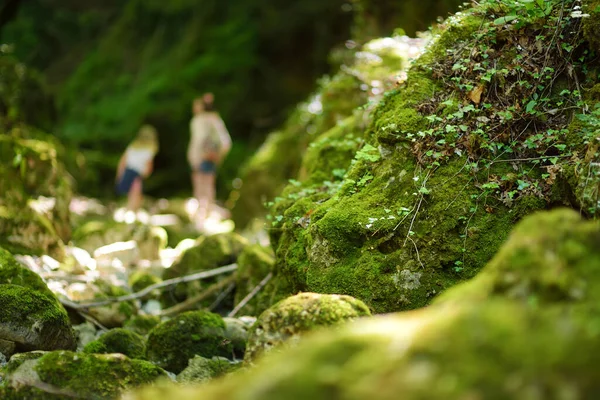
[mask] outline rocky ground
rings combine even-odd
[[[12,135],[0,136],[0,156],[13,162],[0,170],[0,335],[1,398],[182,399],[580,399],[593,398],[600,388],[594,358],[600,335],[596,285],[600,285],[600,227],[596,220],[600,187],[597,170],[599,154],[598,9],[597,1],[489,1],[454,15],[421,38],[394,37],[371,42],[346,60],[338,74],[322,83],[320,91],[296,111],[281,132],[275,132],[247,167],[232,215],[236,225],[216,215],[211,234],[197,234],[190,220],[194,202],[186,199],[148,200],[145,213],[126,213],[115,205],[73,195],[73,183],[61,162],[62,147],[25,126],[12,126]],[[256,204],[269,199],[268,212]]]

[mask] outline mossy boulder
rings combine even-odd
[[[214,268],[235,262],[244,247],[248,245],[248,241],[237,233],[222,233],[222,234],[199,237],[194,246],[185,251],[181,256],[170,268],[165,271],[164,278],[168,279],[185,275],[196,272]]]
[[[203,236],[197,239],[194,246],[185,250],[169,269],[166,269],[163,275],[164,280],[178,277],[235,263],[242,250],[248,245],[248,241],[243,237],[236,233],[223,233],[209,236]],[[201,291],[207,286],[215,282],[219,277],[180,284],[163,291],[161,300],[166,307],[171,306],[176,303],[183,301],[187,298]]]
[[[70,239],[71,233],[69,204],[72,196],[72,182],[61,161],[58,157],[60,146],[53,137],[42,133],[24,125],[16,124],[7,134],[0,136],[0,159],[12,161],[0,167],[0,239],[0,245],[16,252],[27,254],[49,254],[60,261],[64,256],[63,243]]]
[[[189,311],[181,314],[155,327],[149,334],[146,346],[146,359],[171,372],[180,373],[188,364],[188,360],[197,355],[207,358],[217,356],[232,357],[232,346],[225,336],[225,323],[219,315],[204,311]]]
[[[564,303],[593,302],[600,297],[600,282],[595,275],[600,269],[600,231],[597,221],[584,222],[577,211],[567,209],[560,209],[550,212],[540,212],[524,219],[511,233],[507,241],[495,256],[477,276],[471,280],[447,291],[433,302],[439,304],[462,302],[478,302],[497,297],[507,298],[527,304],[534,304],[540,307],[559,302]]]
[[[600,264],[598,244],[600,225],[595,221],[585,221],[572,210],[555,210],[528,216],[515,228],[508,241],[475,279],[459,285],[440,298],[435,304],[423,309],[361,319],[345,325],[334,331],[322,331],[312,334],[296,346],[267,356],[254,368],[200,388],[190,389],[175,388],[159,393],[181,399],[299,399],[304,398],[327,399],[333,397],[347,399],[371,398],[380,400],[397,399],[400,392],[402,399],[455,399],[476,398],[521,399],[561,397],[588,398],[600,390],[600,375],[595,367],[595,352],[600,349],[600,313],[597,306]],[[152,400],[160,398],[151,388],[129,398],[137,400]]]
[[[275,260],[273,252],[270,247],[264,247],[258,244],[253,244],[244,248],[237,261],[238,267],[236,274],[236,288],[234,300],[234,304],[238,304],[271,272],[276,273],[275,268]],[[239,315],[246,315],[257,316],[271,306],[289,295],[291,288],[284,279],[272,279],[240,310]]]
[[[132,359],[145,359],[145,341],[143,337],[138,334],[123,328],[114,328],[103,334],[97,339],[87,344],[82,352],[89,353],[99,354],[108,353],[121,353]]]
[[[365,112],[355,109],[370,101],[376,102],[384,91],[393,87],[397,79],[409,65],[409,58],[414,57],[423,47],[425,40],[398,36],[372,41],[351,51],[344,58],[342,67],[332,76],[323,77],[319,83],[319,88],[308,100],[297,107],[280,130],[270,134],[256,153],[241,170],[241,188],[235,190],[232,196],[235,200],[232,215],[238,229],[243,229],[254,220],[264,218],[266,211],[265,204],[274,200],[285,186],[289,179],[296,178],[304,164],[303,155],[310,143],[342,121],[354,115],[364,123]],[[358,145],[358,141],[341,145],[345,150]]]
[[[99,321],[103,325],[108,328],[113,328],[122,327],[125,322],[137,314],[138,310],[137,306],[134,301],[123,301],[121,302],[115,302],[102,306],[89,308],[89,314]],[[122,287],[114,285],[104,280],[97,280],[94,284],[88,283],[84,293],[78,293],[78,300],[91,301],[99,301],[130,294],[131,292]]]
[[[10,252],[0,247],[0,284],[12,284],[27,287],[45,294],[50,297],[54,297],[54,294],[49,289],[41,277],[34,272],[26,268],[18,262]]]
[[[236,369],[241,363],[233,363],[226,358],[220,357],[213,357],[210,359],[199,356],[195,356],[189,361],[189,365],[176,377],[178,383],[187,384],[196,384],[208,382],[212,379],[226,374]]]
[[[136,315],[126,321],[122,328],[124,328],[143,336],[148,335],[151,330],[161,322],[160,317],[153,315]]]
[[[105,354],[99,355],[93,354],[77,353],[66,351],[58,351],[48,353],[36,359],[24,361],[14,370],[5,376],[6,382],[0,390],[4,398],[11,399],[60,399],[69,398],[92,399],[116,399],[123,391],[143,384],[147,384],[159,378],[167,378],[165,371],[145,361],[139,360],[132,360],[120,354]]]
[[[74,332],[70,325],[68,316],[64,308],[39,276],[33,272],[20,265],[8,251],[0,248],[0,304],[2,304],[0,315],[0,339],[15,343],[17,351],[38,350],[75,349],[76,341]]]
[[[19,351],[38,350],[75,349],[76,339],[67,314],[65,310],[56,298],[27,287],[11,284],[0,284],[0,303],[2,312],[0,314],[0,338],[15,342]]]
[[[251,325],[240,319],[229,317],[223,318],[225,325],[225,337],[231,344],[233,349],[233,353],[236,359],[243,359],[247,345],[248,337],[248,333]]]
[[[128,280],[131,288],[133,292],[138,292],[148,287],[158,283],[163,282],[161,278],[155,275],[150,272],[142,270],[137,270],[130,275]],[[156,293],[150,293],[144,297],[144,301],[152,298],[156,298],[159,296],[160,292],[157,291]]]
[[[253,362],[262,354],[285,343],[296,343],[302,334],[320,327],[339,324],[357,318],[371,315],[370,311],[364,303],[349,296],[341,295],[325,295],[313,293],[301,293],[279,302],[261,314],[250,330],[244,361]]]
[[[543,60],[516,53],[514,44],[521,40],[523,48],[554,48],[549,42],[557,30],[576,33],[573,42],[581,53],[589,54],[589,44],[577,27],[581,21],[576,16],[560,19],[563,2],[548,2],[547,19],[529,11],[525,3],[485,2],[455,15],[433,30],[433,40],[410,68],[404,82],[388,92],[370,115],[371,122],[366,130],[354,129],[360,146],[349,161],[349,147],[331,144],[352,138],[334,130],[314,141],[305,158],[305,174],[289,184],[271,209],[270,239],[276,254],[276,278],[291,284],[291,292],[345,293],[362,300],[378,313],[417,308],[430,303],[439,293],[475,275],[491,259],[518,220],[537,210],[561,206],[581,208],[591,216],[598,204],[597,144],[598,112],[579,125],[570,123],[585,114],[585,106],[573,114],[573,110],[548,104],[563,104],[565,95],[577,104],[578,73],[588,89],[596,83],[596,75],[583,68],[569,76],[555,72],[561,69],[565,58],[558,54],[550,58],[556,63],[549,67]],[[553,85],[536,86],[538,69],[548,67],[548,80],[556,84],[543,102],[535,100]],[[589,71],[597,67],[597,60],[584,58]],[[533,36],[545,38],[538,44],[522,38]],[[514,72],[515,64],[524,71],[518,79]],[[503,23],[517,15],[518,23]],[[354,122],[349,119],[349,133]]]

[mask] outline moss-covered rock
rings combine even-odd
[[[60,146],[53,137],[34,130],[26,126],[17,124],[6,134],[0,136],[0,160],[11,160],[0,167],[0,241],[1,245],[12,251],[28,254],[49,254],[60,261],[64,256],[63,243],[69,240],[71,235],[69,203],[72,195],[72,182],[58,156]]]
[[[162,282],[162,279],[155,275],[147,271],[142,270],[138,270],[129,275],[129,284],[133,292],[138,292],[148,287],[158,283]],[[151,298],[157,298],[161,293],[158,292],[154,293],[150,293],[144,297],[144,301]]]
[[[196,384],[208,382],[212,379],[226,374],[236,369],[241,363],[233,363],[226,358],[220,357],[213,357],[209,359],[199,356],[195,356],[189,361],[189,365],[181,373],[177,375],[177,382],[184,384]]]
[[[324,295],[313,293],[301,293],[279,302],[261,314],[251,329],[244,359],[247,362],[253,362],[263,353],[286,342],[295,344],[302,334],[320,327],[333,325],[345,322],[356,318],[370,315],[370,311],[364,303],[349,296],[341,295]]]
[[[54,298],[54,294],[48,288],[40,276],[25,267],[18,262],[10,252],[0,247],[0,284],[10,284],[22,286],[30,288]]]
[[[450,18],[433,31],[434,38],[397,88],[389,91],[370,117],[372,121],[365,131],[349,118],[345,130],[339,127],[313,141],[305,157],[305,174],[289,184],[271,210],[271,242],[276,252],[276,280],[284,279],[291,284],[292,292],[344,293],[365,301],[377,313],[421,307],[449,287],[472,277],[490,260],[517,221],[533,211],[561,205],[576,206],[591,215],[598,204],[600,175],[594,167],[600,158],[595,143],[600,120],[595,114],[579,125],[571,125],[573,111],[563,107],[565,95],[573,102],[579,101],[576,78],[558,73],[565,59],[557,54],[549,68],[542,59],[514,53],[514,43],[521,40],[523,48],[533,49],[537,44],[523,38],[523,31],[549,42],[557,30],[576,33],[571,43],[581,52],[589,55],[589,45],[579,31],[577,13],[561,20],[562,2],[550,1],[546,15],[530,11],[525,4],[487,1]],[[548,67],[546,80],[556,85],[537,84],[537,70]],[[596,77],[582,69],[578,71],[588,88],[594,85]],[[352,148],[345,143],[355,137],[359,146],[350,159]],[[588,70],[596,68],[596,61],[585,58]],[[513,72],[516,65],[524,71],[517,77]],[[520,21],[509,23],[517,14]]]
[[[100,355],[59,351],[48,353],[37,359],[25,361],[7,376],[3,394],[9,399],[27,398],[38,399],[59,399],[70,398],[103,399],[116,399],[124,389],[132,388],[140,385],[149,383],[161,377],[167,378],[165,371],[145,361],[139,360],[132,360],[120,354],[106,354]]]
[[[276,273],[275,268],[275,258],[271,249],[257,244],[253,244],[244,248],[237,261],[238,267],[236,274],[236,287],[234,303],[238,304],[271,272]],[[239,315],[246,315],[257,316],[272,305],[283,299],[289,295],[291,288],[285,279],[272,279],[240,310]]]
[[[244,247],[248,245],[247,240],[238,234],[234,233],[225,233],[208,236],[202,236],[196,242],[195,246],[185,251],[181,256],[164,274],[164,278],[168,279],[181,276],[195,272],[214,268],[235,262]]]
[[[185,369],[188,364],[188,360],[197,355],[207,358],[217,356],[232,357],[232,347],[225,335],[225,324],[220,316],[206,311],[189,311],[160,324],[151,331],[148,337],[146,348],[146,359],[171,372],[178,373]]]
[[[163,276],[164,280],[183,276],[205,270],[211,269],[230,264],[235,263],[242,250],[248,245],[248,241],[237,233],[222,233],[198,238],[194,246],[184,251],[169,269],[165,270]],[[175,303],[180,302],[204,289],[208,285],[214,283],[218,278],[179,284],[167,290],[163,290],[163,294],[160,300],[167,306],[171,306]]]
[[[251,324],[248,324],[244,321],[236,318],[228,317],[223,318],[225,325],[225,338],[231,343],[234,355],[236,359],[243,359],[247,345],[248,337],[248,333]]]
[[[132,359],[145,359],[145,341],[143,337],[138,334],[123,328],[115,328],[101,335],[98,339],[91,342],[86,345],[83,351],[87,353],[103,354],[104,353],[121,353]]]
[[[67,314],[65,310],[56,298],[27,287],[11,284],[0,284],[0,338],[15,342],[19,351],[39,350],[76,349],[76,339]]]
[[[490,298],[499,297],[507,298],[527,304],[534,304],[541,307],[558,302],[565,303],[573,303],[583,301],[595,302],[598,295],[596,274],[600,269],[600,249],[597,245],[600,241],[600,230],[597,221],[584,222],[577,212],[567,209],[561,209],[546,213],[537,213],[523,220],[512,232],[507,241],[495,256],[477,276],[468,282],[451,289],[440,296],[434,303],[439,304],[459,302],[479,302]]]
[[[89,313],[103,325],[108,328],[113,328],[122,327],[125,322],[137,314],[138,310],[137,305],[132,301],[126,301],[122,302],[116,302],[103,306],[90,308]],[[97,280],[95,285],[88,284],[88,290],[80,300],[103,300],[110,298],[131,294],[130,291],[102,280]]]
[[[124,328],[143,336],[146,336],[154,327],[158,325],[161,321],[159,316],[151,315],[136,315],[126,321],[122,328]]]
[[[384,91],[393,87],[398,77],[408,66],[408,59],[415,56],[422,48],[425,41],[421,39],[410,39],[405,36],[375,40],[353,50],[349,56],[345,57],[344,64],[337,73],[330,77],[324,77],[320,82],[320,86],[311,98],[299,105],[280,130],[271,134],[261,147],[242,169],[241,174],[242,187],[232,194],[234,204],[232,215],[237,227],[242,229],[257,218],[263,218],[265,214],[265,204],[275,199],[289,179],[296,178],[302,166],[306,167],[307,163],[303,161],[303,155],[309,144],[338,124],[356,113],[358,119],[363,120],[365,114],[362,110],[356,111],[357,107],[365,105],[369,101],[376,102]],[[346,151],[358,145],[358,140],[340,145]],[[337,165],[338,170],[345,167]],[[333,155],[330,150],[327,155]]]
[[[197,389],[171,389],[160,394],[184,400],[196,398],[211,399],[300,399],[304,398],[379,399],[424,399],[507,398],[522,399],[563,397],[568,398],[588,398],[600,390],[600,375],[595,367],[595,354],[600,345],[600,314],[597,304],[600,264],[599,241],[600,227],[596,221],[585,221],[572,210],[556,210],[528,216],[516,227],[509,240],[477,277],[454,288],[432,305],[419,310],[361,319],[332,331],[321,331],[307,337],[298,345],[265,357],[254,368]],[[131,400],[154,400],[160,398],[150,389],[131,396]]]
[[[0,339],[16,342],[16,347],[18,351],[34,350],[74,349],[76,345],[75,335],[70,325],[68,316],[65,310],[58,300],[38,275],[19,264],[9,252],[0,247],[0,301],[2,305],[0,315]]]

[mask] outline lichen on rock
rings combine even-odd
[[[285,343],[292,344],[298,341],[301,336],[307,332],[319,328],[339,324],[356,318],[370,315],[370,311],[366,305],[359,300],[343,295],[325,295],[313,293],[300,293],[300,294],[284,299],[262,313],[250,330],[244,361],[248,363],[255,362],[258,357],[274,348],[281,346]]]

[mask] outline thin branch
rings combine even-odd
[[[235,274],[234,274],[214,284],[209,287],[204,291],[193,297],[189,298],[183,302],[169,308],[162,310],[159,315],[162,316],[170,316],[186,310],[194,306],[199,302],[204,300],[225,287],[230,284],[234,282],[236,278]]]
[[[78,303],[69,301],[69,307],[76,309],[83,309],[103,306],[117,302],[121,302],[139,299],[152,292],[153,290],[182,283],[209,278],[215,276],[235,271],[238,267],[236,263],[229,265],[214,269],[200,272],[178,278],[174,278],[149,286],[142,290],[131,294],[107,299],[95,302],[84,302]]]
[[[269,282],[273,275],[271,271],[248,295],[241,300],[239,304],[235,306],[235,308],[226,316],[230,317],[234,317],[256,294]]]

